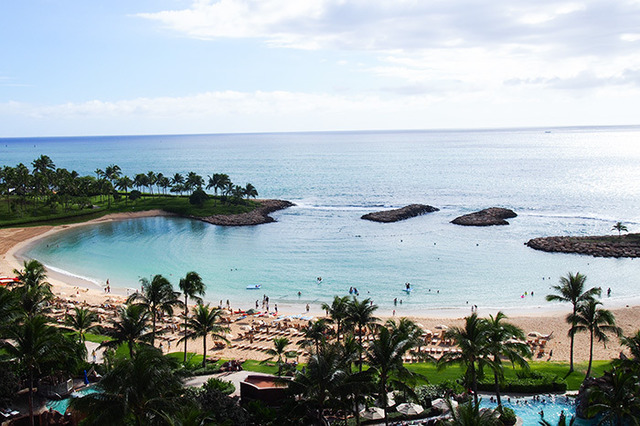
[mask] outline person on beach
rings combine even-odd
[[[310,311],[310,307],[309,304],[306,304],[306,312],[308,313]]]
[[[274,308],[276,316],[278,313],[278,308],[277,304],[274,304]]]

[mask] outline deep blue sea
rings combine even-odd
[[[189,270],[200,272],[208,286],[207,300],[229,299],[233,306],[249,307],[265,293],[276,303],[298,309],[308,303],[314,308],[355,286],[362,297],[371,297],[384,314],[428,314],[444,310],[467,310],[471,304],[483,309],[506,307],[519,313],[550,306],[542,299],[559,277],[570,271],[587,274],[589,284],[613,289],[609,303],[640,302],[640,259],[603,259],[576,255],[543,253],[527,248],[523,243],[538,236],[611,234],[614,223],[622,220],[632,232],[640,232],[640,127],[610,127],[464,131],[411,131],[162,136],[0,139],[0,165],[29,164],[42,153],[50,156],[57,166],[75,170],[84,175],[117,163],[128,177],[151,170],[169,175],[194,171],[204,176],[224,172],[237,184],[253,183],[261,197],[292,200],[298,206],[272,214],[278,222],[254,227],[226,228],[184,219],[157,217],[87,226],[57,234],[24,253],[60,271],[120,287],[139,288],[139,278],[163,273],[175,284]],[[450,223],[456,216],[492,206],[511,208],[518,213],[509,226],[478,228],[457,226]],[[438,212],[389,225],[360,220],[361,214],[422,202],[442,209]],[[409,295],[402,291],[405,282],[411,282],[415,290]],[[262,284],[261,292],[245,290],[250,284]]]

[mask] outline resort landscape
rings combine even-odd
[[[58,169],[45,154],[32,161],[33,172],[18,173],[25,165],[2,168],[3,207],[2,252],[2,316],[5,416],[48,424],[181,424],[185,422],[249,424],[357,424],[379,417],[384,424],[412,421],[423,424],[514,424],[516,419],[511,399],[520,402],[519,395],[535,395],[521,404],[540,404],[540,398],[546,398],[539,421],[567,424],[577,414],[621,424],[639,416],[634,396],[638,390],[638,307],[604,309],[601,302],[612,291],[590,286],[586,275],[570,271],[552,285],[546,301],[567,303],[567,312],[509,317],[500,311],[481,317],[476,306],[463,318],[397,317],[378,317],[376,303],[359,295],[335,296],[305,315],[279,311],[266,295],[254,306],[231,308],[228,304],[203,301],[208,288],[196,270],[188,273],[174,284],[160,274],[140,279],[140,288],[128,294],[106,282],[101,289],[91,283],[49,279],[45,267],[35,259],[21,261],[15,257],[16,249],[45,235],[105,221],[134,220],[147,216],[177,214],[194,219],[227,216],[233,226],[266,201],[249,201],[259,195],[254,185],[234,186],[226,174],[212,174],[206,180],[191,171],[186,181],[175,174],[170,196],[162,189],[162,173],[137,174],[136,182],[121,174],[117,164],[96,171],[96,178]],[[243,370],[275,374],[274,387],[284,389],[281,399],[259,401],[231,396],[239,385],[224,381],[228,371]],[[65,417],[48,403],[75,389],[97,390],[72,400]],[[621,242],[627,227],[619,221],[612,226],[611,246]],[[552,414],[551,398],[566,405],[562,415]],[[200,388],[190,388],[191,378],[212,378]],[[480,406],[480,400],[489,401],[498,406]]]
[[[287,0],[155,0],[65,1],[0,1],[0,396],[0,426],[232,426],[487,425],[628,426],[640,424],[640,66],[640,0],[481,1]]]

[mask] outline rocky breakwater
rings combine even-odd
[[[509,222],[504,219],[507,219],[517,217],[517,214],[512,210],[504,208],[493,207],[458,217],[451,221],[451,223],[464,226],[482,226],[505,225],[509,225]]]
[[[270,199],[268,200],[256,200],[262,205],[251,212],[231,215],[216,215],[205,217],[192,217],[195,219],[221,226],[249,226],[275,222],[275,219],[269,216],[270,213],[296,205],[288,201]]]
[[[529,247],[538,250],[549,252],[555,252],[570,253],[590,255],[596,257],[620,257],[635,258],[640,257],[640,234],[629,234],[620,236],[595,236],[577,237],[561,236],[536,238],[524,243]]]
[[[439,209],[433,206],[418,204],[412,204],[398,209],[369,213],[361,216],[361,219],[385,223],[395,222],[407,219],[428,213],[439,211]]]

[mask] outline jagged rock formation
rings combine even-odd
[[[517,217],[517,214],[512,210],[504,208],[493,207],[458,217],[450,222],[458,225],[469,226],[481,226],[504,225],[510,224],[505,219]]]
[[[439,209],[432,206],[419,204],[412,204],[398,209],[369,213],[361,216],[361,219],[369,220],[371,221],[387,223],[400,221],[428,213],[439,211]]]
[[[222,226],[249,226],[274,222],[276,221],[268,214],[280,210],[296,205],[286,200],[271,200],[257,200],[262,206],[250,212],[232,215],[216,215],[205,217],[191,217],[194,219],[200,220],[209,223]]]
[[[640,257],[640,234],[630,234],[619,236],[598,236],[576,237],[561,236],[537,238],[530,240],[526,243],[527,246],[534,249],[549,252],[553,252],[572,253],[590,255],[596,257],[624,257],[633,258]]]

